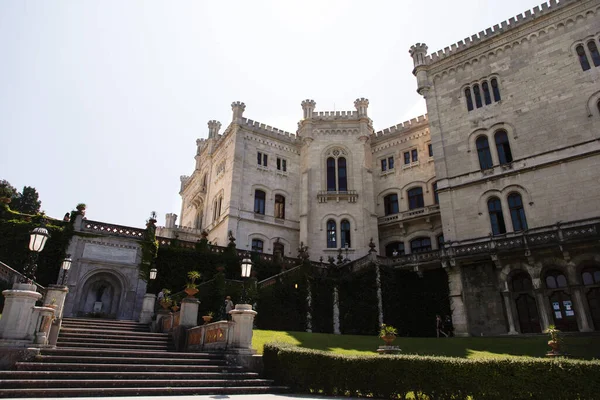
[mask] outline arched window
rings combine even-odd
[[[327,229],[327,248],[337,248],[336,231],[336,222],[333,220],[328,220],[326,225]]]
[[[335,164],[335,159],[331,157],[330,156],[327,160],[327,190],[330,191],[336,191],[336,176],[335,178],[336,172]]]
[[[258,239],[252,239],[252,245],[251,250],[253,251],[262,253],[263,251],[264,243],[262,240]]]
[[[420,237],[422,238],[417,238],[412,240],[410,243],[411,249],[411,253],[418,253],[422,252],[431,251],[432,250],[431,243],[431,239],[426,237]]]
[[[576,47],[576,51],[583,71],[589,70],[591,68],[583,45],[579,45]]]
[[[550,270],[546,273],[546,277],[545,281],[547,289],[552,289],[563,288],[567,287],[567,281],[565,275],[561,272],[557,270]]]
[[[475,103],[477,108],[481,108],[482,106],[482,102],[479,85],[478,84],[474,84],[476,85],[473,85],[473,90],[475,99]]]
[[[491,225],[493,235],[497,235],[506,233],[506,231],[500,199],[493,197],[488,200],[488,209]]]
[[[390,194],[384,197],[384,207],[385,215],[389,215],[396,214],[399,212],[398,198],[397,194],[393,193],[395,194]]]
[[[521,334],[522,333],[541,333],[541,327],[539,321],[539,316],[535,299],[533,295],[533,287],[530,275],[523,271],[519,271],[511,278],[511,288],[512,296],[514,300]]]
[[[493,164],[488,140],[486,136],[480,136],[476,141],[476,146],[477,148],[480,167],[483,170],[492,168]]]
[[[497,102],[501,100],[500,92],[498,83],[497,79],[493,78],[495,79],[491,79],[491,83],[494,99],[495,102]]]
[[[593,266],[585,267],[582,271],[582,282],[586,287],[583,291],[587,300],[590,313],[595,330],[600,330],[600,268],[596,265],[591,265]]]
[[[387,257],[394,257],[405,254],[404,243],[402,242],[393,242],[388,244],[387,244],[385,248],[385,253]]]
[[[595,41],[592,40],[588,42],[588,49],[591,55],[594,66],[600,66],[600,54],[596,45]]]
[[[340,225],[341,237],[341,246],[351,248],[352,246],[351,239],[351,235],[350,224],[348,220],[342,220]]]
[[[275,196],[275,218],[284,219],[285,219],[285,197],[279,194]]]
[[[488,83],[489,82],[485,81],[482,84],[482,88],[484,96],[484,101],[486,105],[492,104],[491,103],[491,96]]]
[[[465,95],[467,106],[468,111],[472,111],[473,109],[473,102],[470,88],[468,86],[465,90]]]
[[[200,229],[202,228],[203,216],[203,209],[201,209],[197,211],[197,213],[195,221],[195,227],[196,229]]]
[[[424,207],[423,192],[422,188],[421,187],[417,187],[412,189],[408,190],[408,195],[409,209],[415,209]]]
[[[339,159],[338,157],[338,191],[343,192],[347,191],[347,179],[346,160],[344,157],[340,157]]]
[[[203,176],[202,181],[201,191],[204,192],[206,191],[207,183],[207,176],[206,172]]]
[[[526,230],[528,229],[524,210],[521,195],[517,193],[513,193],[508,196],[508,202],[511,215],[512,224],[514,232]]]
[[[284,246],[282,243],[278,242],[275,242],[273,246],[273,254],[277,254],[278,252],[282,257],[284,254]]]
[[[587,286],[592,285],[596,285],[600,284],[600,268],[596,267],[586,267],[582,272],[582,279],[583,285]]]
[[[507,133],[505,130],[498,130],[494,136],[498,154],[498,157],[500,165],[508,164],[513,161],[513,159],[511,151]]]
[[[435,182],[432,184],[432,188],[434,199],[434,204],[439,204],[438,188],[436,187],[438,186],[437,182]]]
[[[254,208],[254,212],[258,214],[265,214],[265,205],[266,195],[264,191],[256,189],[255,191]]]
[[[532,280],[527,272],[522,271],[517,273],[513,276],[511,282],[511,286],[512,292],[518,292],[529,291],[533,290]]]

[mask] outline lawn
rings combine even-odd
[[[544,335],[537,336],[500,337],[422,338],[412,338],[398,337],[394,343],[402,349],[402,354],[410,354],[446,356],[468,358],[517,357],[521,356],[544,357],[549,348],[547,344],[548,338]],[[376,354],[377,347],[383,344],[382,340],[375,336],[341,335],[314,333],[258,330],[254,330],[253,346],[261,355],[264,343],[275,342],[289,343],[302,347],[334,352],[339,354],[358,355]],[[600,336],[564,336],[564,349],[572,358],[591,359],[600,359]]]

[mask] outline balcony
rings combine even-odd
[[[351,203],[356,203],[358,196],[358,192],[354,190],[346,191],[329,191],[323,190],[318,192],[317,197],[319,203],[326,203],[329,201],[334,201],[338,202],[341,200],[345,200]]]
[[[392,223],[405,221],[422,217],[427,217],[439,214],[439,205],[435,205],[427,206],[422,208],[414,209],[395,214],[393,214],[381,217],[378,218],[378,225],[386,225]]]

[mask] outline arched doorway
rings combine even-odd
[[[122,299],[123,291],[121,282],[114,274],[106,271],[93,274],[85,281],[80,294],[79,301],[77,305],[76,315],[81,316],[90,316],[114,318],[118,318]]]
[[[564,274],[560,270],[552,269],[546,272],[544,281],[546,286],[551,311],[555,326],[562,331],[578,331],[578,327],[575,315],[574,305],[568,289],[568,283]]]
[[[533,287],[531,277],[524,271],[519,271],[512,276],[511,283],[511,290],[517,313],[517,316],[521,333],[540,333],[541,329],[538,310],[533,291]]]
[[[584,286],[584,291],[589,307],[590,314],[593,324],[595,330],[600,330],[600,267],[593,265],[582,268],[582,282]]]

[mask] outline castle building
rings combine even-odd
[[[238,248],[293,257],[301,244],[308,246],[311,259],[336,255],[341,248],[353,262],[367,256],[371,239],[377,247],[381,264],[418,271],[428,268],[444,268],[448,274],[452,312],[456,333],[478,335],[539,332],[552,324],[565,331],[600,331],[600,215],[598,204],[600,197],[600,0],[552,1],[430,55],[424,43],[411,47],[418,92],[426,99],[428,114],[375,133],[368,112],[369,100],[358,98],[352,111],[316,111],[316,101],[304,99],[297,133],[289,133],[244,117],[245,103],[234,102],[232,119],[221,135],[219,121],[208,121],[208,139],[198,139],[195,172],[181,178],[181,226],[175,225],[177,216],[170,213],[159,235],[192,239],[205,229],[212,244],[226,245],[229,231],[236,238]]]

